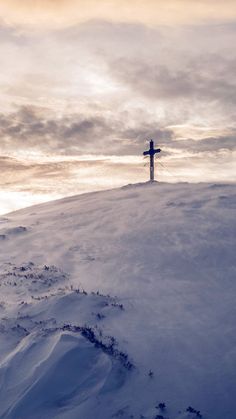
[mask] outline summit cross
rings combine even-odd
[[[154,155],[161,152],[161,150],[160,148],[156,149],[154,149],[154,143],[152,139],[150,142],[150,149],[148,151],[144,151],[143,154],[144,156],[149,155],[150,157],[150,182],[153,182],[154,180]]]

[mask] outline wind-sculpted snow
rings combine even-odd
[[[1,417],[28,418],[65,417],[71,417],[75,408],[79,413],[81,404],[88,403],[91,398],[98,395],[113,370],[112,362],[109,357],[82,338],[71,333],[58,332],[50,334],[32,334],[23,339],[16,351],[8,357],[1,367],[1,376],[5,383],[2,387],[0,402]]]
[[[51,418],[74,419],[120,419],[234,419],[236,410],[235,391],[236,358],[235,251],[235,216],[236,202],[234,185],[183,184],[173,185],[156,183],[131,185],[120,189],[83,195],[25,209],[1,218],[0,223],[0,417],[11,419]]]
[[[69,285],[69,277],[54,266],[37,266],[31,262],[25,263],[18,267],[10,263],[3,265],[0,280],[1,291],[8,297],[6,302],[2,301],[0,307],[3,316],[1,320],[0,335],[1,352],[0,371],[0,417],[11,418],[78,417],[82,411],[86,418],[90,414],[85,405],[93,403],[93,398],[103,395],[110,391],[117,391],[124,384],[127,373],[135,368],[127,353],[121,350],[114,336],[104,334],[102,320],[108,317],[113,317],[123,312],[124,307],[116,298],[96,292],[89,293]],[[103,407],[100,413],[102,418],[103,412]]]

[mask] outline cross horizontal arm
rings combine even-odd
[[[161,149],[150,149],[150,150],[143,152],[143,154],[144,156],[149,155],[153,155],[157,153],[160,153],[161,151]]]

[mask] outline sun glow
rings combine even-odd
[[[178,24],[209,21],[214,22],[233,20],[235,18],[236,8],[234,0],[227,0],[223,2],[208,0],[200,0],[196,1],[186,0],[146,0],[145,2],[138,0],[133,0],[129,2],[125,0],[119,0],[119,6],[116,0],[99,0],[74,0],[69,2],[65,0],[41,0],[30,2],[27,0],[0,0],[0,10],[1,14],[7,22],[27,26],[32,29],[41,27],[58,29],[85,22],[94,19],[107,20],[115,22],[119,21],[139,22],[148,25]]]

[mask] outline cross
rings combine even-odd
[[[150,157],[150,181],[153,182],[154,180],[154,155],[157,153],[161,152],[161,149],[154,149],[154,143],[152,139],[150,142],[150,149],[148,151],[144,151],[143,154],[144,156],[149,155]]]

